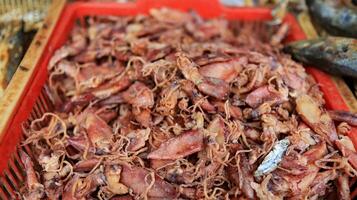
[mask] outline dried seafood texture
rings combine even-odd
[[[174,10],[152,10],[148,16],[114,17],[90,17],[85,25],[75,27],[67,42],[55,52],[48,66],[49,74],[49,95],[56,108],[39,119],[34,120],[26,130],[24,145],[31,145],[34,160],[23,153],[21,157],[27,169],[27,178],[21,193],[21,198],[80,199],[289,199],[318,199],[333,195],[349,199],[350,177],[356,176],[357,154],[351,140],[345,135],[350,129],[348,123],[353,124],[355,115],[326,111],[322,94],[302,66],[280,51],[280,44],[269,45],[273,37],[282,37],[282,31],[269,29],[263,23],[251,22],[232,22],[222,19],[204,20],[194,13],[185,13]],[[341,123],[336,129],[334,121]],[[275,36],[267,32],[280,34]]]

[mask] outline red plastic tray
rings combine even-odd
[[[247,21],[266,21],[272,18],[270,9],[266,8],[238,8],[224,7],[216,0],[139,0],[135,3],[95,3],[77,2],[66,5],[46,46],[41,58],[36,66],[35,71],[21,97],[18,102],[17,108],[12,118],[7,123],[7,127],[3,136],[0,142],[0,197],[9,198],[14,197],[14,193],[23,179],[23,174],[17,172],[22,171],[17,152],[19,148],[21,139],[23,138],[22,125],[32,119],[39,117],[51,107],[50,103],[46,99],[43,88],[47,80],[47,65],[55,50],[61,46],[67,39],[69,33],[73,26],[76,19],[80,19],[85,16],[102,15],[135,15],[141,13],[147,13],[150,9],[164,6],[186,11],[192,9],[196,11],[202,16],[206,18],[212,18],[221,16],[228,19]],[[349,110],[332,79],[325,73],[313,68],[308,67],[307,70],[316,80],[320,86],[326,100],[326,106],[330,109]],[[287,15],[284,20],[290,25],[290,31],[287,40],[291,41],[304,39],[305,35],[300,27],[298,23],[292,15]],[[356,147],[357,143],[357,139],[354,128],[349,134]],[[10,171],[9,175],[4,178],[4,171]]]

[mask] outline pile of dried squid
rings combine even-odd
[[[216,19],[205,20],[194,13],[165,9],[151,10],[148,16],[116,17],[90,17],[85,25],[75,26],[66,44],[56,51],[48,64],[49,75],[48,94],[54,105],[54,110],[33,121],[25,130],[26,138],[24,145],[30,144],[32,151],[31,156],[23,151],[21,155],[27,174],[27,179],[20,192],[23,199],[240,199],[317,199],[335,195],[342,199],[350,199],[349,184],[357,174],[357,154],[351,140],[346,136],[351,127],[344,121],[353,124],[355,117],[344,112],[326,111],[323,96],[313,78],[307,74],[302,66],[280,51],[281,41],[289,30],[286,25],[271,30],[262,23],[251,22],[245,23]]]

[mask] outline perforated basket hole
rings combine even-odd
[[[12,154],[11,158],[8,162],[8,168],[3,171],[3,174],[0,175],[0,200],[5,199],[16,199],[20,189],[23,185],[25,180],[26,175],[24,169],[24,167],[21,161],[19,152],[23,151],[29,155],[33,160],[34,155],[30,146],[28,145],[24,145],[18,144],[17,150]],[[42,117],[44,113],[48,112],[54,108],[53,104],[47,93],[47,83],[43,88],[35,103],[32,111],[28,119],[22,124],[24,131],[30,127],[32,121]],[[48,122],[44,121],[43,122],[37,123],[34,128],[40,129],[44,125]],[[22,141],[26,140],[26,135],[22,133],[21,140]]]
[[[8,185],[4,180],[4,179],[2,176],[0,179],[0,197],[3,199],[10,199],[14,196],[11,193],[11,192],[7,187],[6,185]]]

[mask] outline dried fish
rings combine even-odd
[[[254,176],[258,177],[259,176],[265,175],[275,170],[278,166],[281,161],[284,154],[290,144],[290,142],[288,138],[285,138],[285,139],[278,141],[275,143],[272,149],[267,155],[254,173]]]
[[[327,32],[333,35],[339,36],[343,36],[357,38],[357,13],[356,9],[347,6],[342,3],[345,1],[339,0],[306,0],[306,3],[309,9],[310,14],[314,20],[320,24]]]
[[[293,58],[310,66],[316,67],[334,75],[339,75],[352,77],[357,78],[357,40],[349,38],[333,37],[322,38],[299,41],[291,43],[284,47],[284,51],[292,55]]]

